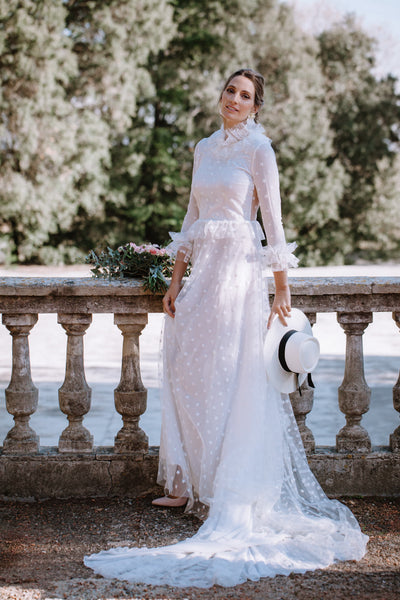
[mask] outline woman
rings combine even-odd
[[[263,344],[267,328],[276,316],[284,324],[290,313],[290,296],[286,268],[298,264],[291,252],[295,245],[286,245],[281,219],[278,171],[270,142],[256,120],[263,101],[264,78],[250,69],[243,69],[231,74],[220,97],[221,129],[199,143],[195,150],[191,197],[181,233],[173,235],[172,251],[176,252],[176,261],[170,287],[163,300],[166,316],[165,335],[162,430],[158,481],[164,486],[167,496],[154,500],[155,504],[166,506],[186,505],[186,510],[209,515],[196,535],[177,544],[159,548],[118,548],[86,558],[85,563],[101,575],[145,583],[208,587],[216,583],[228,586],[262,577],[321,568],[337,560],[358,559],[363,556],[367,540],[351,512],[343,504],[328,499],[309,469],[288,397],[277,392],[268,383],[263,362]],[[263,269],[268,260],[274,273],[276,293],[270,312]],[[262,231],[255,218],[260,207],[268,244],[266,250],[261,247]],[[181,290],[181,282],[189,256],[193,265],[190,277]]]

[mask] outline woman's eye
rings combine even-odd
[[[227,89],[226,87],[226,92],[230,94],[234,94],[236,90],[232,87],[228,87]],[[241,94],[242,98],[243,98],[247,100],[251,99],[249,94],[247,93],[243,93]]]

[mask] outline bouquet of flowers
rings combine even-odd
[[[167,277],[171,277],[174,263],[174,259],[169,255],[166,249],[154,244],[146,244],[140,245],[130,242],[114,250],[109,247],[104,251],[97,253],[92,249],[84,261],[95,266],[91,270],[94,278],[122,278],[127,277],[138,278],[142,278],[144,288],[154,293],[162,293],[166,291],[168,287]]]

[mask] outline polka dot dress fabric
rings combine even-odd
[[[175,318],[165,317],[163,408],[158,481],[169,494],[188,497],[187,509],[205,520],[197,534],[179,543],[158,548],[114,548],[85,558],[85,564],[103,576],[156,585],[210,587],[215,584],[233,586],[245,581],[322,568],[338,560],[359,559],[364,555],[367,541],[352,513],[338,501],[328,499],[309,468],[289,399],[275,391],[268,383],[263,363],[263,343],[269,310],[265,276],[267,262],[276,271],[297,265],[292,246],[286,244],[281,221],[278,170],[270,142],[259,125],[249,122],[226,131],[222,128],[196,146],[191,197],[181,233],[172,235],[171,252],[181,252],[192,261],[192,271],[177,299]],[[255,219],[259,205],[269,246],[262,248],[263,233]]]

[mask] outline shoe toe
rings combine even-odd
[[[167,496],[166,496],[152,500],[152,504],[158,506],[173,507],[177,507],[185,505],[187,501],[187,498],[183,497],[179,498],[171,498]]]

